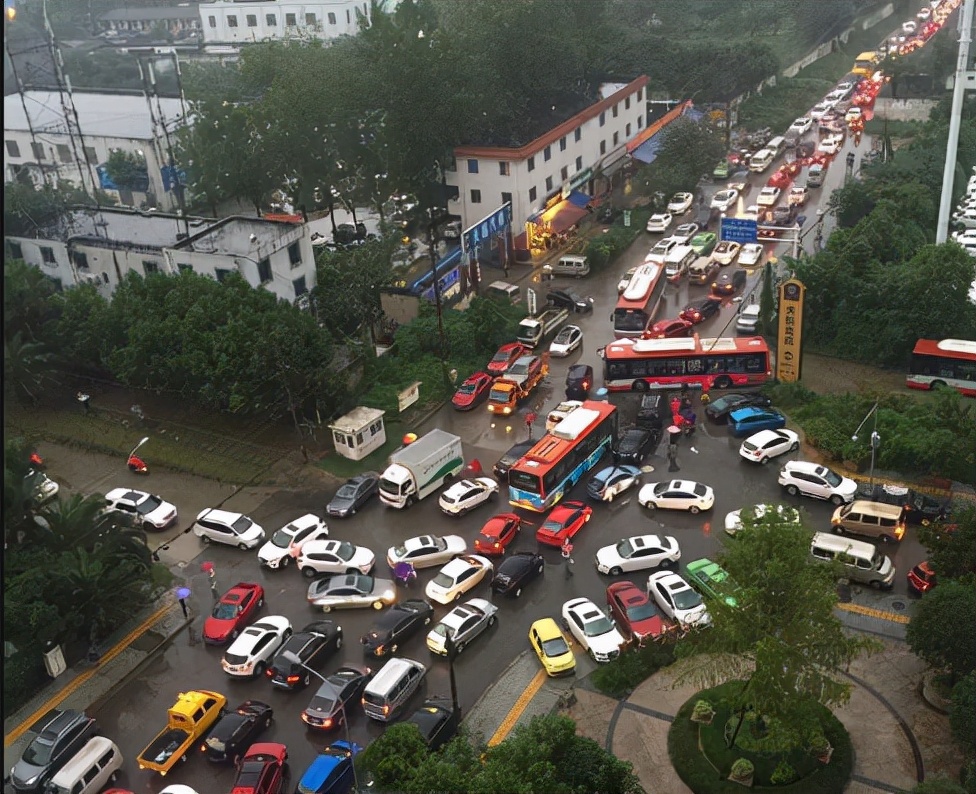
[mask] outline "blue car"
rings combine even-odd
[[[782,413],[775,409],[769,408],[747,407],[730,412],[728,420],[731,434],[735,437],[747,436],[762,430],[768,429],[773,430],[785,427],[786,419]]]
[[[593,476],[587,483],[587,493],[590,498],[610,502],[616,496],[622,493],[640,482],[641,470],[635,466],[629,465],[618,465],[602,469]]]
[[[302,794],[348,794],[353,788],[355,780],[353,769],[353,756],[360,748],[342,741],[336,741],[319,755],[304,772],[296,790]]]

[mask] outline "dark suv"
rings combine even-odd
[[[60,710],[54,709],[42,718],[37,735],[24,751],[20,759],[11,770],[11,783],[15,792],[42,792],[46,784],[87,742],[96,732],[96,721],[85,714],[74,710]]]
[[[589,398],[589,394],[594,382],[594,372],[592,366],[578,364],[570,367],[566,379],[566,400],[585,400]]]
[[[661,430],[669,424],[671,419],[671,412],[663,394],[644,394],[641,399],[636,418],[636,424],[640,427]]]
[[[651,429],[640,427],[634,427],[623,430],[612,446],[612,453],[615,464],[628,464],[640,467],[645,457],[653,452],[661,439],[661,428]]]
[[[496,463],[493,468],[493,472],[497,481],[501,483],[507,483],[509,470],[532,448],[536,442],[531,440],[527,440],[513,445]]]

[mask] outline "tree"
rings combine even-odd
[[[745,682],[729,705],[739,714],[739,726],[750,709],[763,717],[770,729],[770,741],[783,749],[803,744],[820,731],[815,704],[831,707],[847,702],[852,687],[836,673],[863,652],[877,649],[876,641],[847,634],[833,612],[837,599],[835,584],[836,573],[830,567],[809,564],[809,531],[770,511],[762,517],[743,515],[744,530],[727,543],[718,560],[735,586],[736,607],[729,606],[723,598],[707,600],[713,623],[707,631],[697,632],[676,647],[676,655],[685,662],[679,669],[680,679],[710,686],[734,679]]]
[[[972,578],[968,580],[944,580],[922,597],[908,626],[906,639],[913,652],[934,667],[941,668],[948,672],[952,683],[976,670],[976,635],[970,630],[972,617],[976,612],[976,584]]]
[[[976,672],[971,672],[955,685],[952,691],[949,715],[950,726],[954,736],[959,743],[964,746],[971,756],[976,750]]]
[[[371,776],[374,784],[379,791],[392,791],[410,788],[419,768],[428,754],[428,749],[417,727],[410,723],[399,723],[391,726],[367,747],[357,761],[358,765]]]
[[[20,399],[25,399],[31,403],[37,403],[44,388],[51,386],[56,382],[57,362],[56,356],[44,343],[25,340],[19,331],[11,337],[4,337],[4,390]]]
[[[938,522],[919,528],[919,540],[930,551],[929,561],[941,579],[961,579],[976,575],[976,506],[967,504],[955,509],[949,521],[945,523]],[[952,526],[951,532],[947,525]]]
[[[143,192],[147,190],[149,185],[146,161],[143,157],[117,148],[111,152],[105,166],[108,175],[118,188]]]
[[[724,154],[724,144],[720,136],[706,124],[683,118],[670,123],[662,133],[663,140],[651,172],[654,187],[668,195],[680,190],[693,191],[702,175],[711,172],[715,164]]]

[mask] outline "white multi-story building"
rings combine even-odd
[[[6,254],[35,266],[63,287],[92,283],[108,298],[128,272],[177,274],[188,269],[221,281],[232,272],[239,272],[254,288],[263,288],[290,302],[300,301],[315,286],[315,259],[309,231],[305,224],[246,217],[215,219],[189,217],[116,208],[75,208],[65,213],[57,222],[29,237],[5,234]]]
[[[150,205],[164,210],[175,209],[179,203],[175,189],[174,170],[168,167],[170,145],[175,132],[187,122],[183,102],[178,98],[149,98],[145,96],[75,91],[70,94],[70,104],[65,108],[66,92],[29,90],[4,96],[4,182],[28,178],[37,186],[67,181],[90,190],[102,190],[128,206]],[[113,186],[104,166],[112,152],[118,149],[145,160],[147,173],[145,190],[119,189]]]
[[[516,231],[524,227],[527,220],[558,194],[565,196],[573,189],[586,187],[594,177],[625,156],[627,143],[644,129],[646,121],[646,88],[649,77],[641,76],[600,101],[588,107],[522,147],[461,146],[454,149],[455,168],[446,173],[447,184],[458,190],[459,211],[451,204],[450,210],[461,215],[463,225],[466,229],[506,202],[512,203],[512,226]]]
[[[221,0],[217,2],[201,3],[199,9],[204,45],[244,44],[274,39],[304,37],[328,40],[344,35],[356,35],[359,30],[359,18],[364,17],[368,20],[370,16],[370,0],[313,0],[302,2],[267,0],[255,2],[237,2],[233,0]],[[379,5],[385,10],[391,10],[395,0],[387,0]]]

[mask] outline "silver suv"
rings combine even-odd
[[[853,480],[842,476],[819,464],[803,461],[791,461],[786,464],[779,474],[778,482],[792,496],[801,495],[830,501],[836,505],[853,502],[857,489],[857,483]]]

